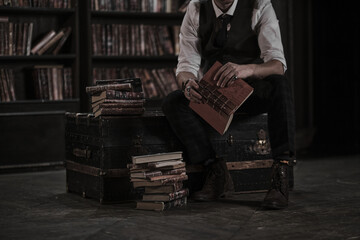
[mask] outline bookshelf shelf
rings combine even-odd
[[[58,60],[72,60],[76,59],[76,54],[63,54],[59,55],[44,55],[36,56],[38,55],[22,56],[0,56],[0,61],[37,61]]]
[[[94,61],[137,61],[152,61],[150,62],[157,61],[175,61],[177,60],[177,56],[173,55],[159,56],[96,56],[96,55],[92,57]]]
[[[75,14],[76,10],[74,9],[46,8],[25,7],[0,7],[0,14],[4,15],[5,14],[23,14],[32,15],[36,14],[47,15],[70,15]]]
[[[176,12],[177,13],[172,13],[152,12],[129,12],[109,11],[91,11],[91,16],[94,17],[107,17],[111,18],[115,17],[124,18],[141,18],[142,20],[143,21],[149,18],[154,19],[163,19],[161,20],[168,19],[178,19],[182,20],[184,13]]]

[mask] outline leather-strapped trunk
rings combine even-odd
[[[175,151],[183,151],[183,147],[172,131],[165,117],[161,111],[147,111],[141,116],[113,116],[94,118],[91,114],[71,113],[66,113],[66,183],[68,192],[76,193],[86,197],[97,199],[102,203],[113,202],[119,202],[137,199],[140,192],[136,191],[131,187],[127,165],[132,160],[130,156]],[[229,130],[221,136],[209,126],[208,131],[212,142],[218,154],[226,159],[228,167],[234,182],[236,192],[257,191],[266,190],[270,183],[271,167],[272,163],[270,146],[267,134],[267,114],[253,116],[238,114],[234,118]],[[187,170],[190,179],[185,183],[192,193],[202,188],[203,177],[202,166],[188,165]],[[293,178],[291,173],[290,186],[293,186]]]

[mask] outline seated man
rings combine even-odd
[[[211,144],[204,127],[205,122],[188,107],[190,101],[201,102],[201,95],[196,91],[198,87],[197,81],[217,60],[223,64],[214,78],[218,86],[225,87],[240,78],[244,80],[254,88],[254,92],[238,111],[244,111],[251,114],[268,113],[268,122],[269,136],[274,160],[272,181],[271,188],[264,199],[263,207],[279,209],[288,206],[288,165],[295,162],[294,131],[295,127],[292,91],[288,80],[284,75],[286,67],[278,21],[270,0],[209,0],[207,1],[191,1],[189,5],[181,27],[180,36],[180,51],[176,76],[183,86],[183,91],[179,90],[171,93],[164,99],[163,110],[173,130],[185,147],[189,161],[194,164],[202,163],[208,171],[207,178],[202,190],[193,194],[193,199],[205,201],[217,199],[233,189],[232,182],[224,160],[218,157]]]

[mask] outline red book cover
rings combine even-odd
[[[192,109],[207,122],[218,132],[222,135],[226,132],[232,120],[234,112],[238,109],[253,92],[253,88],[249,85],[242,79],[238,79],[231,85],[227,87],[221,88],[216,85],[216,81],[213,81],[213,79],[218,70],[222,67],[222,63],[216,62],[203,77],[200,81],[204,81],[214,88],[232,104],[226,104],[226,100],[223,105],[217,105],[214,110],[213,101],[204,101],[204,103],[198,104],[200,103],[190,102],[189,106]],[[220,99],[219,96],[214,96],[216,97]],[[225,110],[221,110],[222,107]],[[231,108],[230,110],[227,108]]]

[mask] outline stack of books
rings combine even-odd
[[[187,203],[187,197],[189,194],[189,190],[183,187],[183,182],[189,178],[186,173],[185,164],[182,159],[182,152],[170,152],[168,153],[160,153],[148,155],[134,156],[132,158],[132,164],[127,164],[130,171],[130,179],[135,189],[143,188],[142,200],[137,201],[136,209],[163,211],[172,208],[185,206]]]
[[[141,82],[140,78],[130,78],[126,79],[97,80],[94,86],[86,87],[86,91],[91,97],[92,110],[96,118],[97,116],[104,115],[140,115],[144,113],[144,106],[145,100]]]

